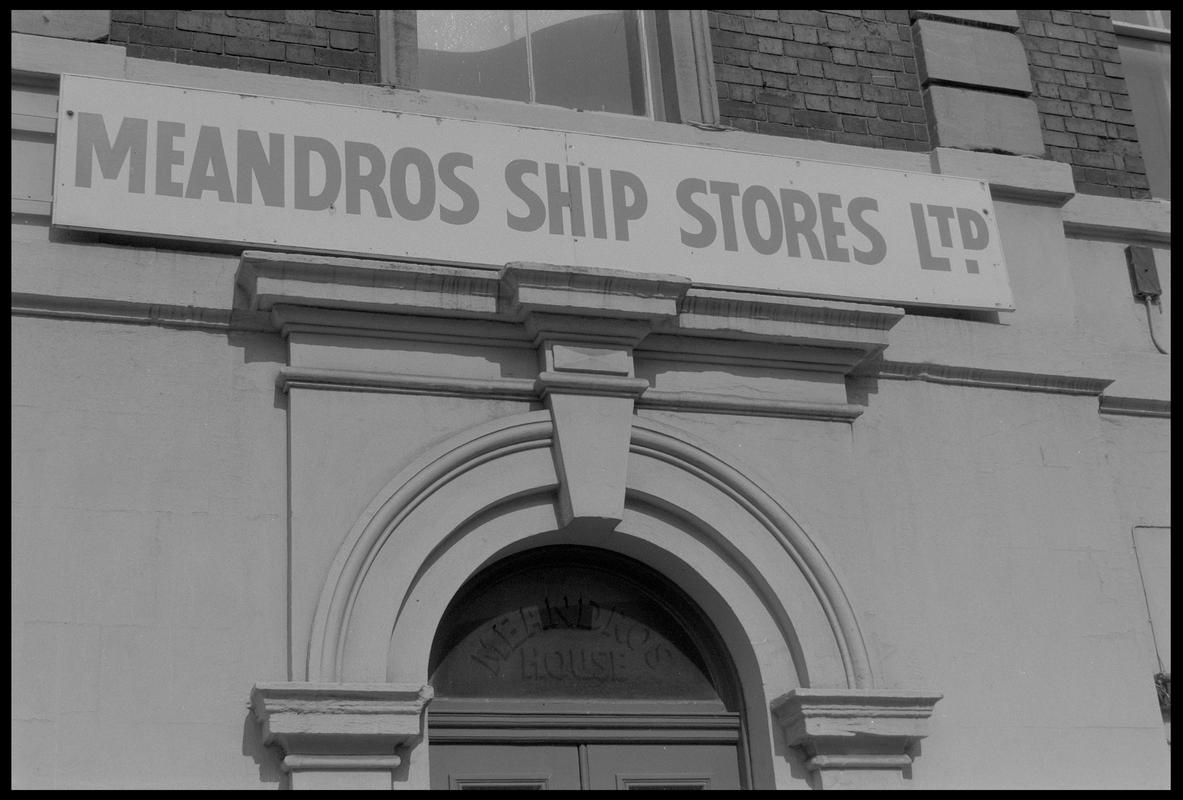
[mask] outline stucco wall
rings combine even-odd
[[[274,754],[260,749],[245,702],[253,682],[286,679],[286,420],[271,383],[281,351],[274,337],[166,330],[159,327],[25,318],[14,320],[12,346],[12,436],[13,786],[72,788],[268,788],[280,779]]]
[[[885,661],[907,667],[905,653],[923,654],[927,683],[948,688],[935,716],[934,736],[923,744],[926,758],[916,761],[917,785],[936,787],[1129,788],[1168,785],[1166,747],[1151,679],[1155,664],[1147,657],[1144,601],[1125,523],[1120,518],[1094,403],[1091,399],[882,381],[865,432],[854,437],[866,446],[857,462],[868,467],[876,463],[875,453],[891,454],[878,465],[878,478],[864,472],[865,499],[879,543],[863,567],[880,575],[876,596],[896,596],[900,613],[874,611],[872,638],[886,648]],[[1153,481],[1165,465],[1161,458],[1138,465],[1140,480]],[[885,586],[884,566],[898,564],[897,580]],[[1148,769],[1142,754],[1157,753],[1159,770]],[[901,558],[894,542],[916,548]],[[916,498],[916,514],[909,514],[907,496]]]
[[[939,686],[944,697],[935,710],[933,730],[913,768],[914,788],[1135,788],[1167,785],[1166,748],[1152,678],[1156,670],[1144,620],[1146,613],[1123,506],[1132,487],[1116,485],[1108,467],[1118,453],[1130,474],[1117,480],[1141,487],[1160,516],[1167,501],[1168,462],[1160,447],[1113,442],[1113,429],[1138,428],[1138,436],[1161,442],[1169,426],[1160,421],[1099,420],[1094,399],[880,379],[872,387],[866,413],[849,428],[841,425],[669,414],[660,417],[716,444],[763,475],[826,554],[857,610],[880,685],[917,689]],[[1160,771],[1147,771],[1147,753],[1156,753]]]

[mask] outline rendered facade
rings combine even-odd
[[[550,12],[12,11],[12,759],[14,788],[776,788],[1170,788],[1170,362],[1169,15],[1128,21],[1097,11],[704,11]],[[503,214],[479,169],[493,161],[514,201]],[[1166,117],[1153,108],[1153,68],[1166,63]],[[646,226],[669,213],[669,245]]]

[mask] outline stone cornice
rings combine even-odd
[[[68,297],[14,292],[11,296],[11,310],[13,315],[94,322],[147,325],[169,328],[222,331],[250,331],[261,332],[273,330],[266,314],[250,311],[156,304],[82,297]]]
[[[1169,246],[1171,239],[1171,204],[1169,200],[1137,200],[1089,195],[1077,195],[1064,206],[1062,216],[1065,236],[1128,242],[1153,246]]]
[[[548,381],[540,379],[508,378],[467,378],[289,366],[278,369],[276,384],[284,393],[293,389],[339,390],[387,393],[474,397],[540,402],[548,391]],[[580,383],[578,375],[562,374],[562,389],[569,393],[635,397],[636,408],[677,410],[690,412],[736,414],[850,423],[863,413],[863,408],[855,404],[809,402],[683,391],[665,391],[645,387],[643,379],[627,378],[614,383],[595,376]],[[551,381],[549,386],[552,391],[557,385]]]
[[[883,350],[888,344],[888,332],[906,314],[901,308],[847,302],[694,288],[687,294],[675,323],[666,323],[656,326],[655,331],[714,339],[777,344],[817,350],[809,359],[840,364],[844,372]]]
[[[439,315],[494,318],[498,315],[498,276],[494,271],[419,263],[288,253],[274,253],[248,250],[242,254],[237,284],[245,294],[252,310],[268,310],[278,304],[405,314]]]
[[[1054,206],[1062,206],[1074,197],[1076,192],[1070,165],[1038,158],[978,152],[938,146],[931,153],[934,171],[946,175],[962,176],[987,181],[993,197]],[[947,12],[917,12],[922,13],[951,13]]]
[[[689,279],[678,276],[514,262],[495,272],[489,269],[246,250],[243,254],[237,282],[242,300],[250,311],[272,311],[274,326],[286,335],[295,329],[343,333],[351,329],[364,329],[367,335],[382,335],[384,327],[402,328],[399,319],[460,319],[520,330],[519,335],[538,346],[544,341],[579,340],[634,349],[651,333],[692,343],[749,343],[779,348],[778,357],[844,373],[886,348],[888,332],[905,314],[900,308],[839,301],[693,288]]]
[[[501,271],[502,298],[507,302],[507,309],[515,319],[524,319],[529,313],[539,311],[562,312],[584,316],[652,320],[677,317],[680,302],[690,287],[690,279],[674,275],[636,273],[617,270],[581,268],[527,262],[510,262]]]

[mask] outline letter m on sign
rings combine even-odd
[[[124,164],[128,164],[128,191],[144,194],[146,170],[148,121],[144,118],[123,118],[113,144],[110,140],[102,114],[79,112],[76,157],[75,186],[89,188],[92,184],[93,161],[97,159],[102,178],[110,180],[117,179],[123,170]]]

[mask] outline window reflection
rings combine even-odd
[[[631,10],[591,11],[575,10],[507,11],[419,10],[417,20],[419,59],[419,83],[422,88],[564,106],[578,109],[645,115],[647,70],[639,13]]]
[[[417,20],[420,84],[422,88],[483,96],[526,101],[531,100],[526,45],[527,27],[525,11],[442,10],[419,10]]]
[[[1171,126],[1170,99],[1170,46],[1171,10],[1115,10],[1111,12],[1136,129],[1152,197],[1170,200]]]
[[[645,113],[644,72],[636,14],[632,11],[560,11],[529,11],[537,102],[583,109],[641,115]]]
[[[1171,128],[1170,105],[1170,44],[1119,36],[1119,48],[1141,148],[1152,195],[1157,198],[1170,199]]]

